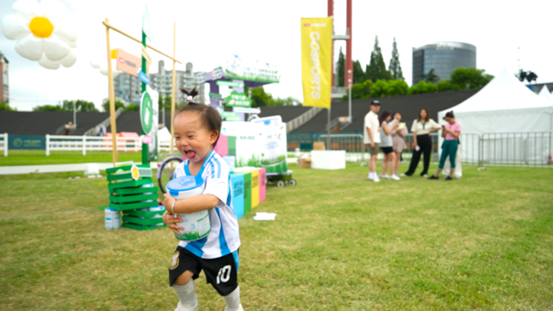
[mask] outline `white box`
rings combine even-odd
[[[311,167],[313,169],[325,169],[329,170],[346,169],[346,150],[311,150],[311,160],[312,158]]]

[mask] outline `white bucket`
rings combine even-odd
[[[180,240],[187,241],[193,241],[201,239],[207,236],[211,229],[209,214],[208,210],[201,211],[187,214],[177,214],[184,220],[176,225],[183,228],[183,230],[179,230],[180,234],[175,234],[175,237]],[[177,200],[177,201],[202,194],[204,190],[204,183],[201,177],[187,176],[172,179],[167,185],[167,192]]]
[[[111,208],[107,208],[103,211],[105,211],[105,228],[108,229],[116,229],[120,228],[120,211]]]

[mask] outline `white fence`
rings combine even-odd
[[[2,151],[3,149],[4,156],[7,157],[8,155],[8,133],[3,133],[5,134],[0,134],[0,147]]]
[[[46,155],[49,156],[51,151],[82,151],[83,156],[88,151],[112,151],[112,137],[80,136],[50,135],[46,135]],[[142,150],[142,137],[116,137],[117,150],[123,152],[138,152]],[[158,151],[164,151],[168,152],[170,148],[170,141],[158,142]]]

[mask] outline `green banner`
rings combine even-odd
[[[232,91],[230,95],[226,98],[225,105],[229,107],[251,107],[252,103],[252,101],[247,95],[243,93],[239,93],[235,91]]]
[[[8,135],[8,149],[13,150],[46,150],[46,140],[45,136],[33,135]]]

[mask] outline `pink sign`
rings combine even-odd
[[[224,135],[220,135],[214,150],[218,154],[222,157],[227,156],[228,154],[228,137]]]
[[[144,135],[142,140],[143,144],[148,144],[152,143],[152,137],[149,135]]]

